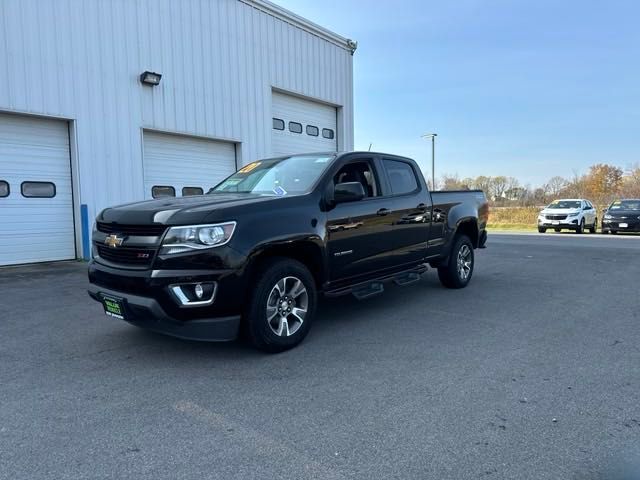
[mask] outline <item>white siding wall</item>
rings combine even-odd
[[[104,206],[143,198],[142,147],[142,127],[240,142],[237,161],[241,164],[271,154],[271,92],[273,87],[339,105],[339,149],[353,148],[352,55],[335,41],[294,25],[260,8],[260,2],[234,0],[0,0],[0,110],[67,118],[72,120],[72,152],[81,203],[88,203],[90,220]],[[137,79],[145,69],[163,74],[160,87],[143,87]]]

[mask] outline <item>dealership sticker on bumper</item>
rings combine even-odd
[[[104,309],[106,315],[123,320],[124,318],[124,311],[122,299],[118,299],[116,298],[103,296],[102,301]]]

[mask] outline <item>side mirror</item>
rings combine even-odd
[[[585,210],[589,210],[591,209],[587,206],[586,205],[583,209],[583,210],[587,211]]]
[[[359,182],[343,182],[335,185],[333,199],[334,203],[343,203],[347,202],[358,201],[365,198],[365,193],[363,185]]]

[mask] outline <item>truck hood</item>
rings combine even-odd
[[[157,223],[169,225],[180,225],[204,223],[213,219],[217,221],[215,214],[229,208],[261,203],[282,201],[283,197],[272,195],[237,193],[216,193],[203,195],[172,198],[165,198],[125,204],[108,208],[104,210],[98,215],[97,220],[102,222],[143,225]]]

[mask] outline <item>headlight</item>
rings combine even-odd
[[[216,247],[221,246],[229,242],[235,230],[236,222],[228,222],[218,224],[186,226],[171,227],[163,240],[162,246],[160,254],[173,254]]]
[[[614,217],[612,215],[606,214],[604,215],[604,219],[609,220],[610,220]]]
[[[576,216],[580,215],[581,212],[579,211],[577,212],[569,213],[568,216]]]

